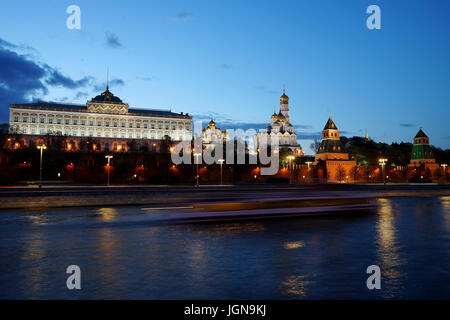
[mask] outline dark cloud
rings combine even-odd
[[[114,78],[116,79],[109,80],[108,84],[110,88],[118,87],[120,86],[124,86],[125,84],[125,82],[121,79]],[[95,91],[101,91],[105,90],[106,86],[106,82],[98,84],[97,83],[94,87]]]
[[[75,94],[74,100],[78,100],[80,99],[88,96],[88,92],[77,92],[76,96]]]
[[[39,99],[48,94],[50,87],[62,87],[68,89],[77,89],[92,85],[94,81],[94,77],[85,77],[79,80],[74,80],[63,74],[58,70],[46,64],[41,63],[28,55],[20,53],[21,50],[35,50],[29,47],[15,45],[0,38],[0,122],[8,122],[9,116],[9,104],[20,103],[33,101]]]
[[[157,80],[158,78],[154,76],[151,76],[147,77],[138,77],[136,78],[142,80],[146,82],[151,82]]]
[[[295,132],[297,135],[297,139],[314,140],[321,140],[322,138],[322,132],[312,132],[300,131],[296,130]]]
[[[95,78],[91,77],[85,77],[79,80],[74,80],[69,77],[62,74],[57,70],[50,67],[46,65],[45,67],[47,71],[48,79],[45,80],[45,83],[51,86],[59,86],[64,87],[70,89],[75,89],[89,85],[93,84]]]
[[[182,11],[176,14],[176,15],[172,17],[175,20],[182,21],[187,20],[194,17],[194,15],[195,14],[184,11]]]
[[[117,35],[113,33],[107,32],[105,32],[106,42],[106,43],[108,47],[116,49],[117,48],[121,48],[122,46],[122,45]]]
[[[268,89],[267,87],[260,85],[262,86],[256,86],[256,90],[257,89],[265,93],[272,94],[280,94],[281,96],[281,92],[280,91]]]
[[[415,124],[407,123],[401,123],[400,126],[402,127],[409,128],[417,126]]]

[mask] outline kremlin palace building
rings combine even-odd
[[[99,140],[106,150],[110,147],[117,151],[117,146],[124,151],[127,147],[126,141],[134,139],[138,142],[148,142],[154,149],[159,147],[159,143],[166,135],[170,137],[172,141],[178,141],[191,140],[192,134],[192,117],[187,113],[175,113],[168,110],[134,109],[110,92],[108,86],[104,92],[89,101],[84,105],[80,105],[46,102],[42,102],[23,104],[14,104],[10,106],[10,129],[14,132],[38,139],[45,135],[59,134],[79,140],[84,137],[90,137]]]

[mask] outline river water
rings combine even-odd
[[[139,206],[123,207],[0,212],[0,299],[278,299],[450,299],[450,197],[428,198],[379,199],[380,206],[376,214],[335,216],[241,222],[163,225],[155,225],[149,222],[152,212]],[[66,286],[66,267],[77,264],[81,270],[81,290],[68,290]],[[378,265],[381,269],[381,290],[368,290],[366,268],[371,265]]]

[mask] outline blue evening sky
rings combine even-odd
[[[366,127],[372,140],[387,142],[411,141],[420,126],[430,137],[431,143],[442,148],[450,148],[450,18],[450,0],[421,1],[302,0],[192,1],[80,1],[47,0],[43,1],[2,1],[0,12],[0,40],[9,43],[9,49],[40,65],[46,65],[74,81],[93,76],[96,85],[46,85],[48,91],[35,94],[27,98],[82,103],[101,92],[98,87],[105,82],[107,66],[109,66],[112,92],[135,108],[160,108],[193,114],[198,119],[206,120],[212,117],[224,127],[263,127],[277,106],[284,84],[290,99],[291,117],[302,145],[308,154],[311,138],[318,137],[330,113],[344,136],[363,135]],[[380,5],[382,30],[366,29],[366,8],[372,4]],[[81,7],[81,30],[66,29],[67,8],[71,3]],[[19,103],[24,101],[5,101],[0,97],[2,111],[8,109],[8,103]],[[6,122],[8,113],[2,112],[0,122]]]

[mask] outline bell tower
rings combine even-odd
[[[290,123],[289,106],[289,98],[285,93],[285,88],[283,88],[283,94],[280,98],[280,112],[286,119],[288,123]]]

